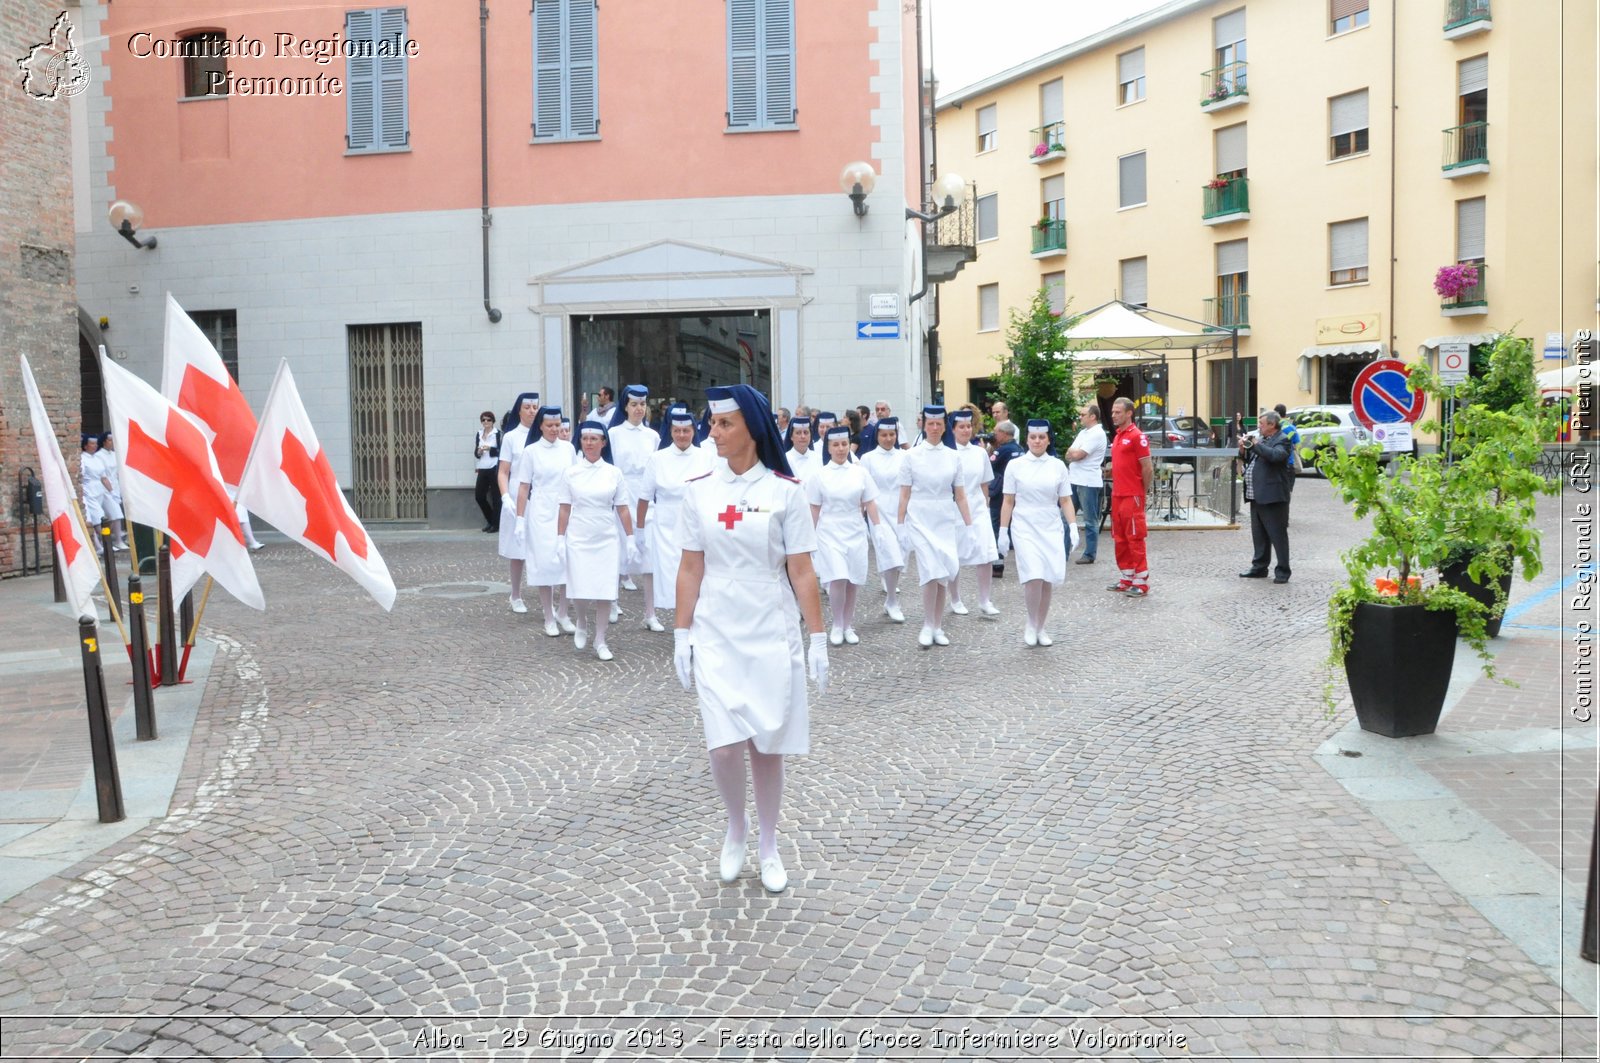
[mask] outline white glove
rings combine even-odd
[[[1000,528],[997,538],[997,547],[1000,557],[1004,558],[1011,551],[1011,538],[1008,526]]]
[[[1077,523],[1075,522],[1069,522],[1068,526],[1071,548],[1076,549],[1080,546],[1081,540],[1081,534]]]
[[[503,507],[510,509],[515,511],[516,502],[510,493],[504,493],[501,499]]]
[[[559,564],[565,566],[567,561],[567,540],[565,535],[557,536],[556,543],[556,557]]]
[[[631,570],[636,570],[642,565],[642,555],[635,536],[626,536],[626,548],[628,563]]]
[[[679,681],[685,691],[691,691],[693,683],[693,643],[690,629],[674,629],[674,648],[673,659],[676,672]]]
[[[525,535],[526,527],[526,518],[522,515],[518,515],[515,520],[514,530],[517,537],[521,537]]]
[[[903,521],[895,525],[895,534],[903,552],[909,555],[911,548],[911,539],[909,529],[906,523]]]
[[[975,521],[966,525],[963,533],[966,545],[969,550],[976,552],[979,541],[978,527]]]
[[[807,662],[807,674],[815,681],[819,698],[826,695],[829,682],[828,635],[820,632],[810,635],[810,651]]]

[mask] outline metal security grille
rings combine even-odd
[[[354,326],[348,328],[353,460],[353,493],[356,512],[363,520],[421,520],[426,518],[426,489],[422,339],[420,323]]]

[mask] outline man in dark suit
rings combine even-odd
[[[990,457],[994,478],[990,488],[989,500],[992,526],[998,535],[1000,513],[1003,503],[1003,490],[1005,471],[1010,461],[1027,452],[1015,442],[1016,430],[1014,423],[1007,419],[1001,419],[995,425],[993,435],[995,445]],[[1004,559],[992,563],[992,576],[1004,575]]]
[[[1251,523],[1254,553],[1250,569],[1239,574],[1243,578],[1266,578],[1272,554],[1276,555],[1277,564],[1273,572],[1274,583],[1287,584],[1291,573],[1289,554],[1288,527],[1290,493],[1293,485],[1293,472],[1290,463],[1293,449],[1287,435],[1281,431],[1281,419],[1277,413],[1269,410],[1259,416],[1259,436],[1253,439],[1247,436],[1240,444],[1239,456],[1249,462],[1247,475],[1251,477]]]

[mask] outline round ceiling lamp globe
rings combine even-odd
[[[961,175],[953,172],[946,172],[933,184],[933,191],[936,203],[942,205],[952,202],[959,203],[964,197],[966,187],[964,179]]]
[[[853,193],[858,184],[862,194],[870,194],[875,186],[877,175],[870,163],[863,161],[854,161],[846,165],[840,173],[840,189],[847,194]]]

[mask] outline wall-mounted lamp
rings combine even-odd
[[[934,182],[931,190],[934,201],[934,210],[926,212],[906,208],[906,219],[919,219],[926,222],[931,222],[955,212],[960,204],[959,199],[964,198],[966,190],[965,181],[959,174],[948,172]]]
[[[142,240],[135,235],[143,223],[144,217],[142,209],[130,201],[118,200],[111,204],[108,214],[111,225],[120,235],[138,249],[153,249],[158,245],[155,236],[146,237]]]
[[[877,175],[870,163],[863,161],[855,161],[846,165],[840,173],[840,187],[847,194],[853,205],[854,213],[859,217],[865,217],[869,209],[865,200],[875,186]]]

